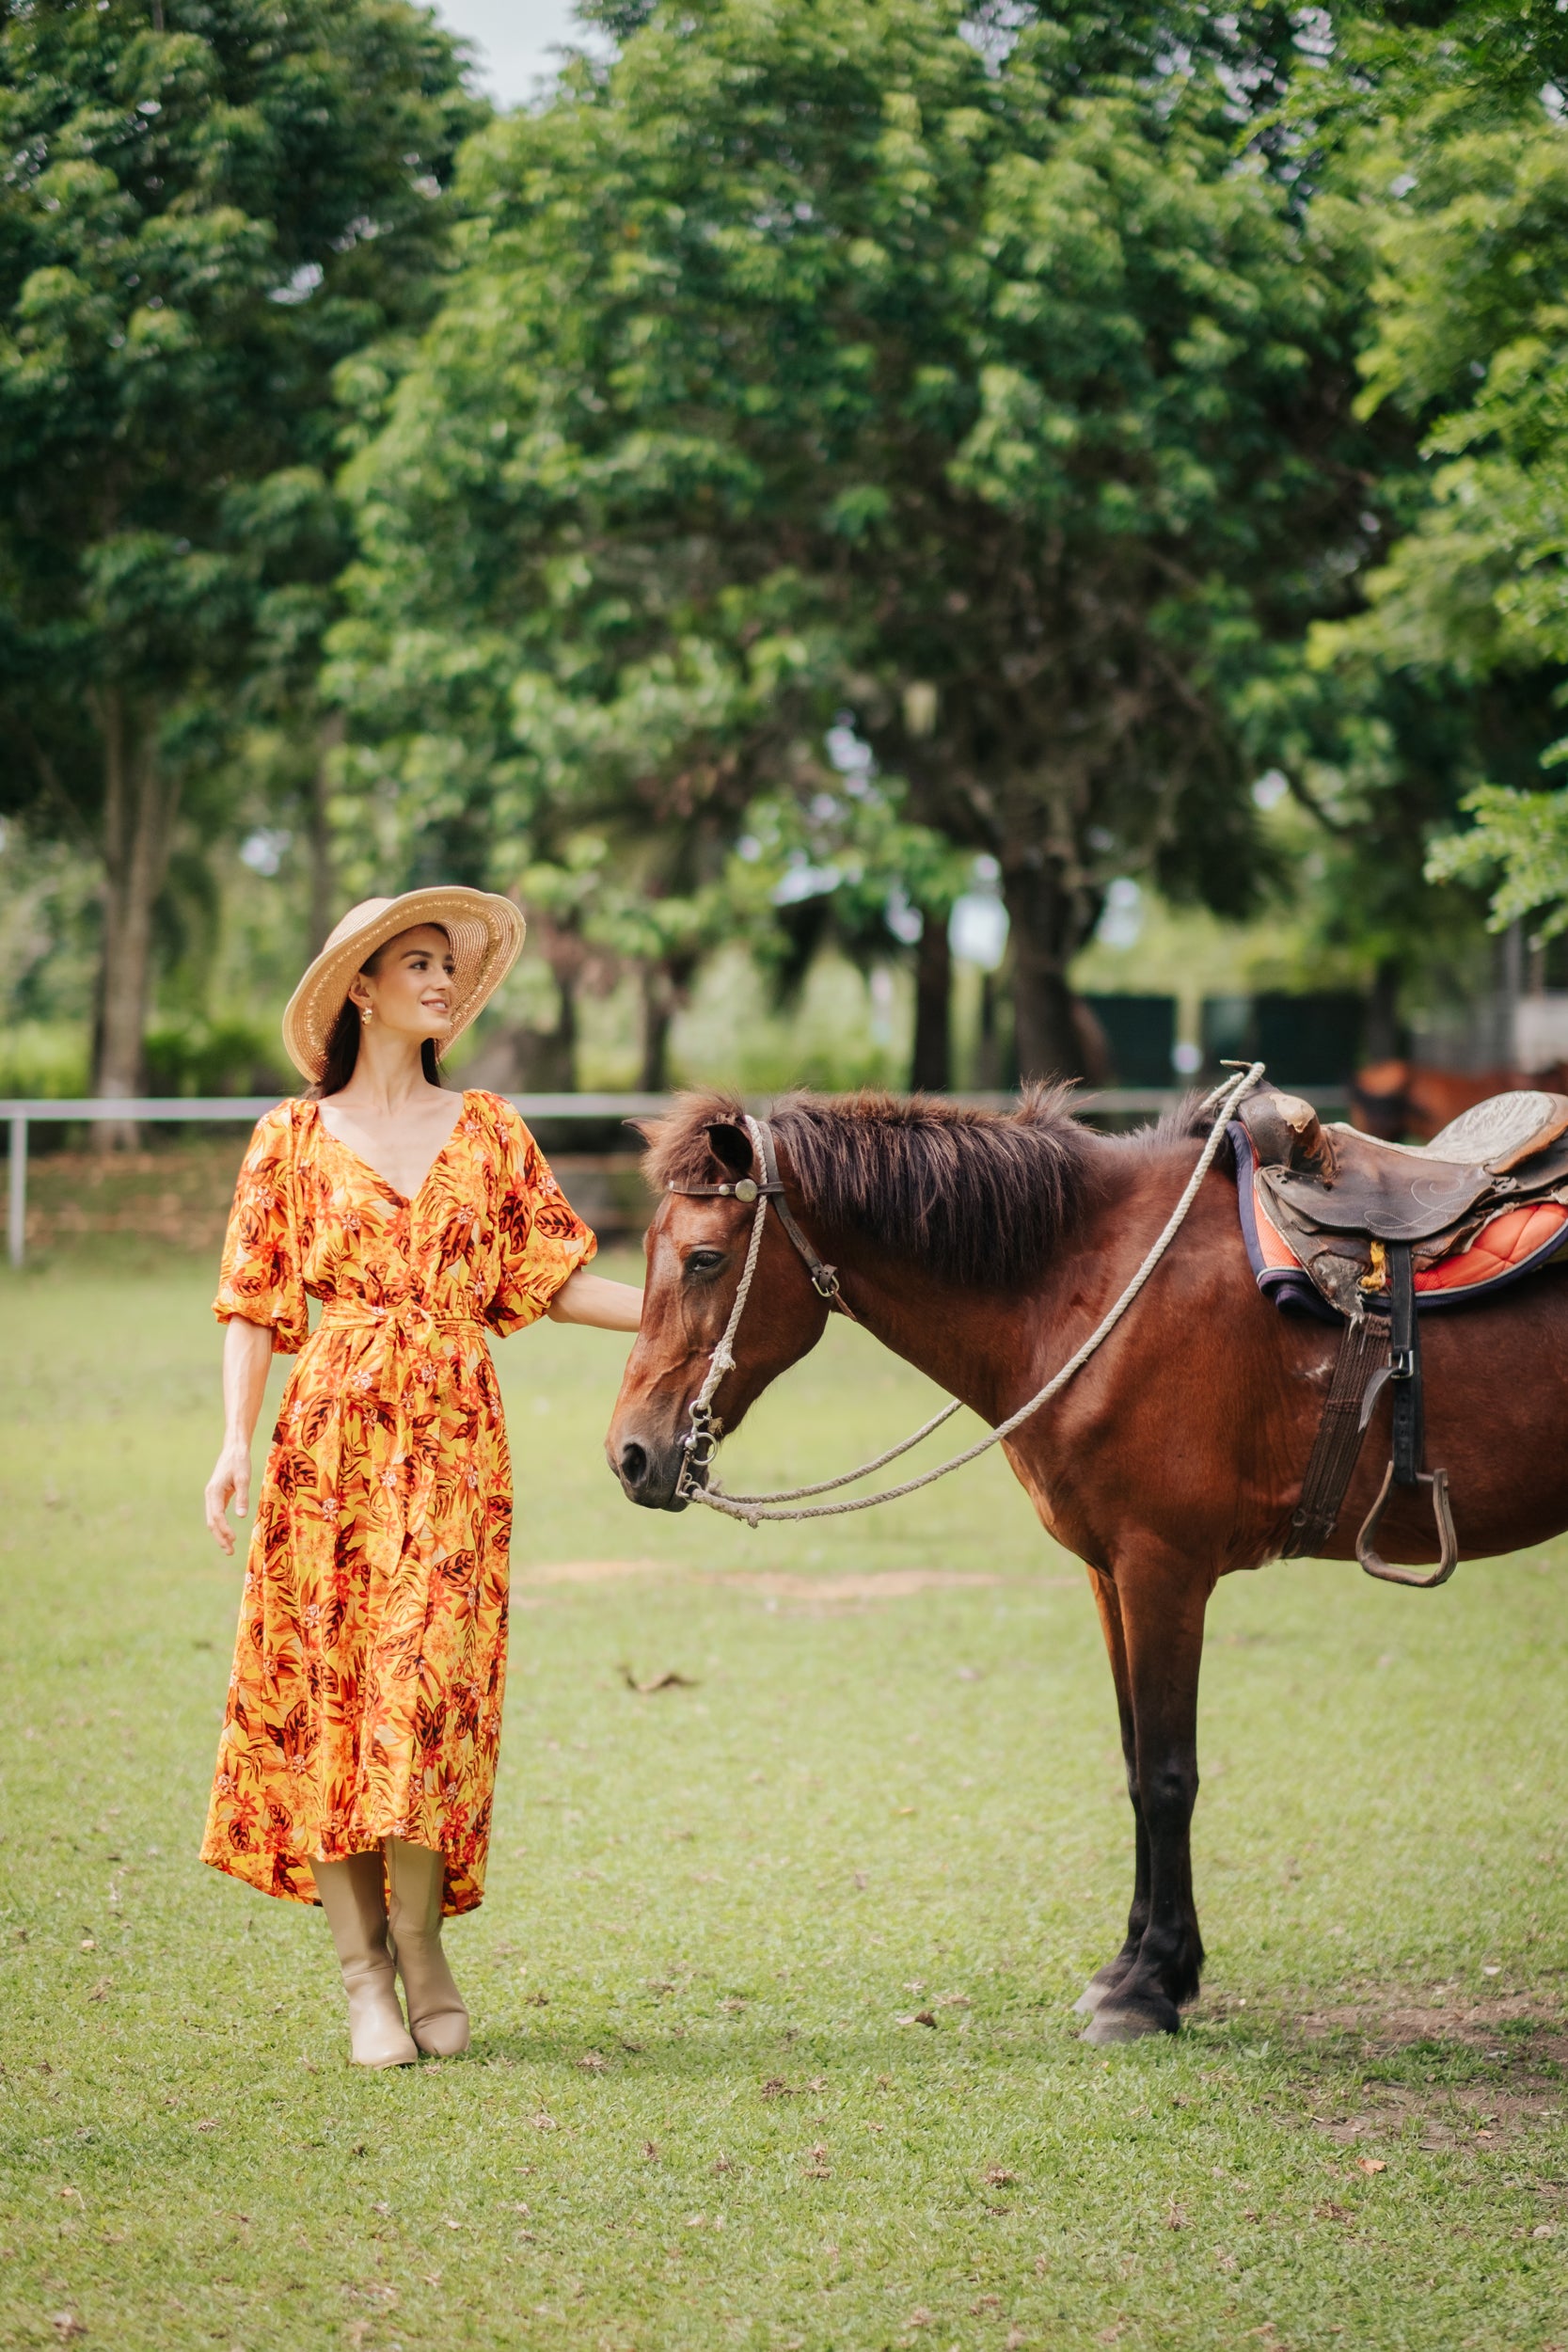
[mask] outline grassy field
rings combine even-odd
[[[610,2352],[856,2352],[1076,2346],[1568,2347],[1568,1921],[1563,1894],[1568,1549],[1475,1566],[1434,1597],[1380,1590],[1345,1567],[1286,1566],[1224,1586],[1212,1610],[1196,1858],[1211,1963],[1206,1996],[1179,2040],[1103,2053],[1079,2043],[1070,2001],[1119,1938],[1131,1858],[1108,1678],[1081,1571],[1047,1546],[999,1464],[826,1534],[633,1514],[598,1452],[624,1343],[546,1326],[499,1350],[518,1467],[517,1613],[489,1899],[450,1937],[477,2020],[468,2060],[372,2076],[347,2068],[339,1992],[320,1915],[267,1902],[195,1861],[238,1589],[199,1526],[198,1495],[218,1432],[209,1268],[156,1240],[121,1235],[1,1280],[0,1441],[0,2343],[124,2348],[542,2346]],[[836,1328],[733,1448],[731,1482],[839,1467],[911,1424],[927,1391],[860,1334]],[[643,1697],[627,1685],[673,1670],[695,1685]]]

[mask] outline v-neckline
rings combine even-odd
[[[384,1190],[410,1210],[418,1201],[464,1125],[466,1117],[467,1090],[460,1096],[457,1115],[451,1129],[425,1171],[419,1185],[412,1194],[404,1194],[372,1163],[331,1129],[321,1116],[322,1106],[319,1099],[315,1105],[318,1125],[338,1149],[358,1164]]]

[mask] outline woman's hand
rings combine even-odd
[[[226,1327],[223,1366],[226,1433],[223,1445],[205,1490],[205,1523],[224,1552],[231,1558],[235,1549],[234,1535],[226,1515],[231,1505],[236,1516],[243,1517],[248,1506],[250,1476],[250,1441],[264,1392],[274,1339],[270,1328],[234,1316]]]
[[[236,1518],[244,1518],[248,1506],[250,1473],[250,1449],[248,1441],[233,1437],[226,1439],[205,1488],[205,1516],[207,1525],[225,1554],[233,1557],[236,1539],[225,1515],[231,1504]]]

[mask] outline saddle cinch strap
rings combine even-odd
[[[1257,1155],[1256,1182],[1270,1220],[1322,1298],[1344,1322],[1339,1353],[1285,1556],[1297,1556],[1318,1548],[1332,1531],[1380,1391],[1389,1382],[1393,1400],[1391,1458],[1377,1497],[1357,1536],[1356,1556],[1369,1575],[1426,1590],[1448,1581],[1459,1560],[1446,1471],[1426,1468],[1417,1266],[1430,1270],[1467,1248],[1492,1218],[1532,1202],[1568,1203],[1568,1097],[1523,1089],[1476,1106],[1419,1150],[1388,1145],[1342,1126],[1323,1127],[1308,1104],[1288,1095],[1260,1090],[1238,1110],[1246,1151],[1238,1152],[1239,1182],[1251,1180],[1243,1161]],[[1386,1562],[1375,1547],[1375,1533],[1395,1488],[1429,1487],[1439,1541],[1439,1565],[1428,1574]]]

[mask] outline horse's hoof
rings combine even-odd
[[[1128,1972],[1128,1963],[1115,1962],[1095,1972],[1073,2006],[1073,2012],[1089,2016],[1097,2013],[1113,1995],[1117,1985]]]
[[[1129,2042],[1158,2033],[1175,2034],[1180,2028],[1180,2014],[1174,2005],[1158,1996],[1147,1996],[1126,2001],[1109,1996],[1092,2016],[1080,2040],[1096,2047]]]

